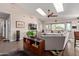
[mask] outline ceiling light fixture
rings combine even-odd
[[[43,16],[46,16],[46,14],[41,8],[37,8],[36,11]]]
[[[53,3],[54,6],[57,12],[61,12],[64,11],[63,8],[63,4],[61,3]]]

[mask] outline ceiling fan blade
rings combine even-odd
[[[48,17],[57,17],[59,15],[55,15],[52,11],[51,13],[49,9],[48,10]]]
[[[48,15],[48,17],[57,17],[59,15]]]
[[[59,15],[52,15],[52,17],[57,17]]]

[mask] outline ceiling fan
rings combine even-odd
[[[48,9],[48,16],[47,14],[48,18],[51,17],[55,17],[59,16],[55,14]]]

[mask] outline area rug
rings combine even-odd
[[[13,52],[1,54],[0,56],[29,56],[29,54],[28,54],[23,51],[13,51]]]

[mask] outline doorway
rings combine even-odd
[[[9,25],[10,21],[10,14],[0,12],[0,40],[9,40],[9,36],[10,34],[9,35],[10,31],[10,23]]]

